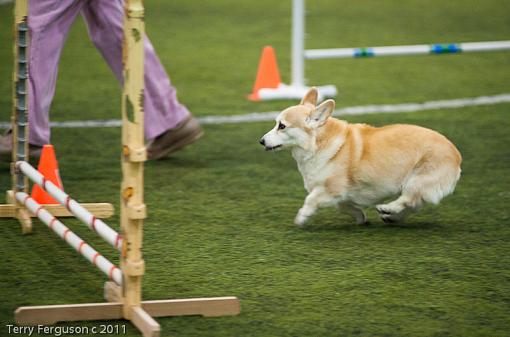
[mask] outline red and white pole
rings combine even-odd
[[[106,241],[121,252],[123,239],[121,235],[110,227],[100,219],[97,218],[66,193],[46,178],[28,163],[24,161],[18,161],[16,164],[16,168],[18,169],[26,176],[68,209],[75,217],[85,224],[91,229],[97,233]]]
[[[122,286],[122,271],[94,249],[51,214],[25,192],[17,192],[15,196],[17,200],[33,213],[37,217],[72,247],[98,268],[117,284]]]

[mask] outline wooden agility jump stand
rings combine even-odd
[[[121,189],[121,236],[98,218],[112,216],[113,208],[110,204],[80,204],[45,178],[28,163],[28,101],[27,97],[28,59],[28,0],[17,0],[15,7],[15,37],[14,104],[12,120],[14,142],[12,170],[13,190],[7,193],[8,205],[0,205],[0,217],[18,218],[24,234],[32,231],[31,216],[37,217],[72,247],[107,275],[111,281],[105,283],[104,296],[109,303],[98,303],[19,307],[15,313],[16,323],[22,325],[53,324],[64,321],[128,319],[147,337],[159,337],[160,327],[153,317],[188,315],[217,316],[240,314],[240,305],[237,297],[227,297],[142,301],[141,290],[142,277],[145,269],[142,254],[143,222],[146,217],[146,207],[143,200],[143,164],[146,159],[143,122],[144,72],[144,11],[142,0],[126,0],[124,31],[123,59],[124,69],[124,88],[122,96],[122,151],[121,160],[123,179]],[[76,217],[121,252],[120,269],[110,262],[58,220],[55,216],[72,216]],[[28,179],[38,184],[62,205],[40,205],[28,195]]]
[[[32,229],[32,224],[31,217],[35,217],[15,199],[15,193],[21,191],[29,193],[28,178],[21,174],[16,174],[14,164],[18,161],[28,161],[29,153],[27,138],[28,140],[28,81],[29,71],[28,67],[29,53],[29,44],[28,23],[27,19],[28,13],[28,0],[17,0],[15,4],[14,17],[14,46],[13,97],[13,107],[11,120],[13,141],[12,162],[11,170],[12,174],[12,190],[8,191],[6,196],[8,204],[0,204],[0,218],[15,218],[19,220],[23,234],[31,233]],[[93,213],[99,218],[107,218],[113,215],[114,211],[113,205],[106,203],[85,203],[81,205],[89,211]],[[61,217],[68,217],[72,215],[67,208],[61,205],[44,205],[53,215]]]

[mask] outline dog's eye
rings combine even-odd
[[[280,122],[278,126],[278,129],[281,130],[285,129],[287,127],[285,125]]]

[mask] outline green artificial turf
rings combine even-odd
[[[439,130],[455,143],[463,155],[463,173],[455,193],[436,207],[427,207],[400,226],[383,225],[373,210],[368,211],[371,226],[355,226],[350,218],[331,209],[322,209],[304,229],[291,224],[306,195],[301,178],[289,153],[264,152],[257,139],[273,126],[272,122],[205,126],[206,135],[202,140],[167,160],[146,163],[145,197],[149,212],[145,227],[144,250],[147,267],[143,288],[145,299],[159,299],[233,295],[241,298],[242,314],[236,317],[207,318],[197,317],[159,318],[163,336],[249,336],[266,337],[305,336],[508,336],[510,329],[510,210],[510,104],[458,109],[349,117],[348,121],[374,124],[411,123]],[[282,109],[292,102],[249,103],[243,96],[251,90],[261,47],[267,43],[276,46],[283,79],[288,83],[290,1],[147,1],[147,29],[184,102],[196,115],[233,114]],[[308,46],[313,48],[509,39],[510,34],[510,9],[507,1],[343,1],[308,1]],[[501,52],[481,54],[314,61],[307,62],[307,77],[312,84],[336,84],[340,91],[338,105],[397,103],[508,93],[510,80],[510,54]],[[16,221],[3,219],[0,228],[0,336],[7,336],[6,324],[12,324],[15,307],[28,305],[101,302],[104,277],[38,221],[32,235],[22,236]],[[112,202],[118,210],[120,175],[120,129],[59,129],[55,128],[52,134],[66,191],[82,202]],[[107,119],[119,117],[120,89],[88,39],[83,23],[79,19],[64,50],[51,120]],[[0,121],[8,121],[10,111],[10,30],[12,6],[0,6]],[[117,254],[78,222],[65,219],[65,223],[112,261],[118,262]],[[0,162],[0,192],[10,187],[9,163]],[[113,323],[127,326],[127,336],[138,336],[138,332],[124,320]],[[99,326],[100,321],[59,325]],[[118,229],[118,214],[107,222]]]
[[[276,51],[282,79],[287,84],[290,80],[290,0],[281,1],[263,0],[252,1],[220,0],[211,1],[199,0],[146,0],[146,29],[183,102],[197,115],[232,114],[281,109],[282,102],[253,103],[244,98],[252,90],[262,46],[273,45]],[[362,47],[388,45],[501,40],[510,39],[510,2],[503,0],[457,0],[453,1],[431,0],[388,1],[372,0],[355,1],[316,0],[307,2],[306,48]],[[361,104],[407,102],[497,94],[507,91],[510,80],[510,60],[507,52],[380,58],[359,60],[349,59],[310,60],[306,62],[306,77],[311,85],[336,84],[339,90],[338,105],[345,106]],[[78,17],[63,51],[56,95],[51,113],[53,120],[69,120],[119,118],[119,87],[106,64],[89,39],[82,19]],[[11,53],[11,6],[0,6],[0,107],[10,106]],[[9,109],[2,111],[1,120],[8,120]]]
[[[369,211],[371,225],[367,227],[354,226],[350,218],[329,209],[321,210],[309,225],[302,229],[292,225],[292,221],[305,196],[300,176],[289,153],[269,153],[262,150],[257,140],[273,123],[207,126],[204,140],[169,159],[146,165],[146,200],[150,213],[145,229],[145,257],[147,261],[147,274],[144,279],[144,297],[150,299],[235,295],[242,300],[241,316],[209,319],[194,317],[159,319],[166,336],[505,336],[510,326],[507,313],[510,308],[509,263],[510,218],[507,206],[510,201],[508,168],[510,164],[508,105],[422,113],[358,117],[350,120],[376,124],[402,122],[419,124],[441,131],[457,144],[464,157],[463,174],[455,194],[436,207],[428,207],[401,226],[387,226],[377,219],[375,212]],[[6,259],[0,266],[2,308],[0,321],[12,322],[12,311],[19,305],[101,301],[102,276],[42,225],[36,225],[34,234],[22,237],[15,221],[4,221],[0,234],[2,238],[1,255]],[[117,160],[119,129],[72,130],[54,129],[63,182],[68,192],[83,201],[105,201],[117,204],[120,172]],[[76,222],[66,221],[105,253],[112,251]],[[8,166],[3,164],[1,186],[8,187]],[[116,216],[109,223],[118,228]],[[116,262],[114,254],[106,254]]]

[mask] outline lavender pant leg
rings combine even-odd
[[[50,135],[49,118],[48,114],[55,91],[60,55],[69,30],[76,17],[80,11],[84,1],[78,0],[30,0],[29,5],[29,16],[28,20],[30,33],[29,68],[30,73],[29,78],[29,140],[31,144],[42,145],[49,143]]]
[[[180,122],[189,116],[189,112],[185,106],[179,103],[176,94],[176,89],[171,85],[170,80],[156,53],[149,39],[145,37],[144,43],[145,49],[145,63],[144,67],[145,73],[145,95],[144,99],[145,121],[145,134],[147,139],[153,139],[167,130],[174,127]],[[83,16],[86,22],[91,39],[111,68],[118,80],[122,83],[122,51],[123,29],[123,0],[91,0],[86,2],[83,8]]]

